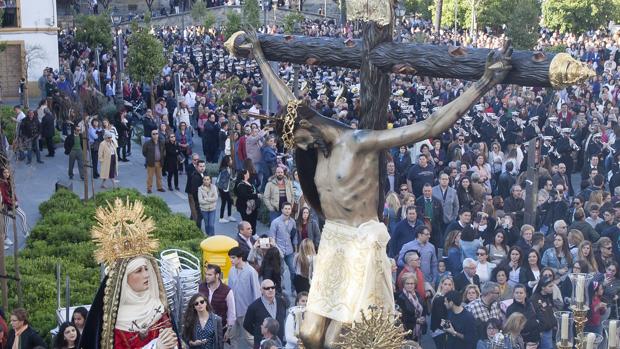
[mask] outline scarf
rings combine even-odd
[[[29,326],[26,324],[20,329],[15,331],[15,338],[13,344],[12,349],[19,349],[20,347],[20,338],[21,334],[27,330]]]
[[[417,318],[421,317],[423,310],[422,306],[419,301],[418,297],[415,294],[415,292],[411,293],[405,290],[403,290],[405,294],[409,300],[413,305],[415,309],[416,315],[416,321],[418,319]],[[421,334],[421,325],[416,322],[416,324],[414,329],[413,330],[415,339],[416,338],[420,338]]]
[[[124,331],[135,332],[139,330],[145,330],[157,322],[162,316],[165,310],[159,294],[159,285],[156,273],[153,269],[153,265],[143,257],[135,257],[128,265],[123,279],[119,305],[115,328]],[[127,281],[128,275],[143,266],[147,266],[149,275],[149,286],[148,290],[140,292],[134,291],[129,285]]]

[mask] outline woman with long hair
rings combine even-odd
[[[512,246],[508,252],[508,256],[499,266],[509,271],[508,276],[508,283],[513,287],[519,283],[519,279],[523,257],[523,253],[521,249],[517,246]]]
[[[548,248],[544,253],[541,262],[542,266],[549,267],[560,277],[561,277],[567,274],[572,264],[572,256],[568,248],[568,242],[566,236],[561,234],[555,234],[553,242],[553,248]]]
[[[578,245],[578,249],[577,256],[576,260],[582,260],[588,265],[588,269],[593,271],[599,269],[598,264],[594,255],[593,246],[591,241],[585,240]]]
[[[531,249],[533,250],[528,251],[527,255],[520,272],[519,279],[519,283],[526,285],[527,289],[528,295],[531,295],[534,287],[537,283],[540,278],[542,268],[538,251]]]
[[[256,188],[250,181],[250,172],[246,169],[239,171],[237,178],[237,182],[235,186],[236,202],[236,209],[241,214],[241,218],[251,224],[253,231],[256,231],[256,226],[258,211],[258,207],[260,204],[260,193],[259,195]]]
[[[183,340],[190,348],[201,349],[223,349],[222,326],[222,319],[214,313],[212,308],[208,300],[207,296],[197,293],[190,298],[185,311],[183,321],[183,329],[182,336]]]
[[[462,267],[463,255],[460,244],[461,242],[461,232],[457,230],[449,231],[445,241],[443,253],[447,263],[447,270],[451,272],[452,275],[456,275],[462,271]]]
[[[556,307],[553,297],[554,289],[555,285],[553,281],[553,275],[550,277],[542,277],[533,294],[531,302],[535,310],[538,321],[538,328],[541,336],[539,348],[542,349],[553,349],[552,330],[556,325],[556,321],[554,315],[554,311],[560,310],[561,308]]]
[[[478,173],[480,177],[480,183],[483,184],[487,192],[491,192],[491,181],[492,174],[490,165],[485,161],[485,157],[481,154],[476,156],[474,165],[471,168],[474,173]]]
[[[298,340],[299,340],[296,336],[296,329],[299,328],[297,323],[297,318],[296,314],[304,312],[307,304],[308,296],[308,292],[302,292],[298,292],[295,301],[295,305],[291,307],[287,310],[287,315],[285,323],[285,335],[286,345],[283,349],[298,349]],[[303,318],[300,315],[299,319]]]
[[[385,205],[383,213],[384,222],[388,228],[388,232],[392,235],[394,230],[397,223],[401,220],[397,214],[401,206],[398,196],[395,192],[389,192],[385,199]]]
[[[453,290],[454,290],[454,282],[452,276],[448,275],[439,280],[439,286],[437,292],[431,302],[431,321],[430,325],[431,335],[437,349],[445,349],[446,335],[441,326],[442,320],[446,320],[448,317],[448,311],[444,302],[444,295]]]
[[[303,240],[308,239],[314,244],[315,249],[319,249],[318,248],[320,242],[321,232],[318,223],[312,215],[309,207],[305,206],[301,208],[301,213],[297,220],[297,241],[303,242]]]
[[[504,325],[503,331],[505,335],[504,348],[510,348],[517,349],[519,348],[524,349],[525,347],[524,341],[521,334],[526,324],[527,320],[523,314],[519,313],[512,313],[507,319]]]
[[[397,210],[396,214],[398,221],[402,220],[406,218],[406,208],[410,206],[415,206],[415,197],[413,194],[406,192],[403,196],[401,202],[402,203],[398,209]]]
[[[84,307],[77,307],[73,312],[72,317],[72,321],[71,321],[75,326],[78,331],[81,334],[84,328],[86,320],[88,314],[88,310]]]
[[[164,168],[167,174],[167,179],[168,187],[169,191],[173,191],[172,182],[174,178],[174,189],[179,190],[178,182],[179,170],[179,162],[178,157],[182,154],[181,149],[177,141],[175,134],[169,134],[165,146]]]
[[[69,322],[64,322],[60,327],[58,333],[55,338],[53,349],[72,349],[77,347],[80,339],[80,333],[77,328],[74,324]]]
[[[568,233],[568,237],[569,249],[573,258],[573,260],[575,260],[579,258],[579,247],[581,243],[585,240],[582,233],[579,230],[575,229],[570,229]],[[591,243],[589,247],[592,247]]]
[[[459,181],[457,187],[457,193],[459,201],[460,207],[462,209],[466,209],[472,212],[476,212],[474,210],[479,204],[475,201],[473,191],[472,191],[470,178],[464,175]]]
[[[205,175],[202,179],[202,185],[198,189],[198,201],[202,217],[205,223],[205,233],[207,236],[211,236],[215,235],[215,225],[216,209],[218,197],[218,192],[216,186],[212,182],[210,175]]]
[[[225,155],[221,160],[216,184],[221,202],[219,218],[219,223],[233,222],[237,220],[231,215],[233,201],[231,195],[231,183],[233,180],[233,163],[230,155]],[[228,214],[227,218],[224,218],[224,214],[226,207]]]
[[[184,158],[183,166],[181,172],[184,170],[187,174],[188,169],[191,164],[189,160],[192,153],[193,141],[193,131],[185,122],[181,122],[175,135],[176,136],[176,140],[180,148],[180,153]]]
[[[254,163],[252,160],[248,158],[243,161],[243,168],[248,171],[249,171],[250,175],[250,177],[249,182],[257,188],[260,188],[260,184],[259,175]]]
[[[260,269],[259,274],[260,279],[263,280],[269,279],[273,281],[276,287],[276,292],[281,295],[282,291],[282,257],[278,248],[276,247],[270,247],[265,253],[262,260]]]
[[[495,264],[488,261],[489,258],[488,251],[484,246],[479,246],[476,251],[477,261],[476,273],[479,277],[481,283],[483,283],[490,280],[493,269],[497,266]]]
[[[495,336],[501,328],[502,323],[500,319],[490,318],[492,319],[487,320],[485,325],[486,333],[486,339],[482,339],[478,340],[477,344],[476,349],[491,349],[495,347],[491,344],[493,341]]]
[[[407,273],[402,276],[403,287],[402,291],[398,293],[395,300],[402,316],[402,321],[404,329],[412,332],[406,336],[407,339],[418,341],[423,333],[423,331],[426,327],[426,317],[427,313],[419,294],[417,294],[416,289],[417,283],[419,282],[414,274],[410,273]]]
[[[508,255],[508,248],[505,241],[505,232],[501,229],[497,229],[495,232],[492,243],[488,244],[486,247],[489,252],[490,262],[491,262],[497,265],[501,263]]]
[[[312,275],[314,260],[316,256],[316,252],[313,241],[308,238],[302,240],[297,253],[296,253],[294,258],[295,272],[294,280],[293,281],[295,290],[299,292],[303,291],[308,292],[310,288],[310,282]]]

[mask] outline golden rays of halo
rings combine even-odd
[[[107,202],[107,207],[104,206],[97,208],[95,217],[98,222],[91,228],[91,234],[94,242],[97,246],[95,253],[95,257],[98,263],[113,264],[117,259],[133,257],[140,255],[148,254],[157,251],[159,244],[158,240],[149,234],[155,230],[154,220],[144,214],[144,207],[141,201],[130,203],[128,197],[124,203],[120,198],[116,198],[114,203]]]
[[[396,314],[389,313],[381,307],[375,306],[370,306],[367,311],[362,311],[361,319],[350,324],[344,324],[342,332],[339,339],[339,342],[335,343],[336,348],[343,349],[357,349],[361,348],[372,349],[401,349],[406,342],[405,337],[409,332],[405,331]]]

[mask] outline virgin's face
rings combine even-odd
[[[72,326],[68,326],[65,330],[63,334],[64,334],[64,339],[69,342],[74,342],[77,338],[77,332],[76,328]]]
[[[146,265],[142,265],[137,269],[129,274],[127,278],[127,281],[129,285],[134,292],[143,292],[149,289],[149,277],[148,268]]]

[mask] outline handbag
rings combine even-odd
[[[253,213],[256,208],[256,201],[253,199],[251,199],[247,201],[246,206],[246,214],[250,215],[251,214]]]
[[[177,160],[179,164],[181,164],[185,162],[185,157],[181,154],[177,154]]]

